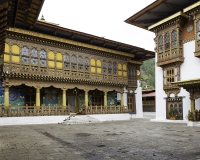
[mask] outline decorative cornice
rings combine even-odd
[[[181,11],[177,13],[162,20],[148,27],[148,30],[152,30],[157,27],[162,25],[170,21],[176,19],[174,18],[183,17],[188,18],[188,16]]]
[[[59,42],[71,45],[74,45],[78,47],[82,47],[90,49],[92,49],[105,52],[119,55],[129,57],[134,58],[134,55],[133,54],[129,54],[124,52],[117,51],[110,49],[104,48],[83,43],[70,40],[62,38],[59,38],[57,37],[44,34],[31,31],[21,29],[17,28],[10,28],[6,30],[12,32],[20,34],[22,34],[35,37],[39,38],[46,39]]]
[[[200,6],[200,1],[198,2],[193,4],[183,10],[184,14],[185,13],[195,8]]]
[[[183,40],[183,44],[190,42],[195,40],[195,37],[190,37],[192,38],[189,38],[185,40]]]
[[[97,85],[114,86],[118,86],[122,87],[128,85],[128,83],[126,82],[121,83],[117,81],[113,81],[107,82],[98,80],[84,79],[78,78],[66,77],[62,77],[56,76],[58,77],[47,75],[37,75],[26,73],[15,73],[11,72],[6,78],[18,79],[33,80],[38,81],[53,82],[71,83],[76,84],[82,84]]]

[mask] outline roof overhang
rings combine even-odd
[[[167,22],[173,19],[181,16],[187,18],[189,17],[181,11],[180,11],[176,13],[158,22],[148,27],[148,30],[150,30],[154,28]]]
[[[197,2],[199,2],[199,0],[156,0],[156,1],[152,3],[143,9],[132,16],[126,20],[125,21],[125,22],[141,28],[148,30],[148,27],[153,25],[166,18],[180,11],[183,11],[183,9]]]
[[[44,0],[1,0],[0,3],[0,54],[1,56],[4,52],[5,43],[6,33],[6,28],[11,27],[15,27],[18,21],[22,23],[30,28],[36,23],[37,19],[43,4]]]

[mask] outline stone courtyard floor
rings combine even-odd
[[[200,127],[187,127],[186,124],[164,123],[150,122],[149,119],[133,119],[129,121],[118,121],[98,123],[66,125],[67,124],[39,125],[4,126],[0,126],[0,160],[24,160],[28,159],[33,160],[83,160],[83,159],[90,160],[138,160],[158,159],[163,160],[175,159],[188,160],[200,160]]]

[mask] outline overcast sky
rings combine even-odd
[[[101,37],[104,37],[108,39],[113,40],[124,43],[143,48],[149,50],[154,51],[154,43],[153,38],[155,37],[154,33],[145,30],[123,22],[128,18],[154,1],[155,0],[93,0],[56,0],[56,4],[54,0],[46,0],[40,13],[39,20],[43,14],[46,21],[56,23],[63,27],[79,31]]]

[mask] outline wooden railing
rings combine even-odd
[[[70,109],[68,106],[64,107],[60,106],[41,106],[43,107],[28,106],[10,107],[11,108],[7,109],[2,106],[0,108],[0,117],[12,117],[31,116],[48,116],[65,115],[69,115],[70,113]],[[124,106],[90,106],[86,108],[83,108],[82,113],[83,114],[110,114],[127,113],[132,111],[128,110],[128,107]]]
[[[131,112],[127,109],[129,108],[125,106],[89,106],[85,109],[84,107],[83,109],[83,113],[86,114],[113,114],[122,113],[126,113]]]
[[[5,107],[0,107],[0,116],[3,117],[12,117],[29,116],[45,116],[62,115],[68,115],[70,111],[69,108],[70,107],[54,106],[44,106],[40,107],[30,106],[21,106],[17,107],[10,107],[9,109],[3,108]]]

